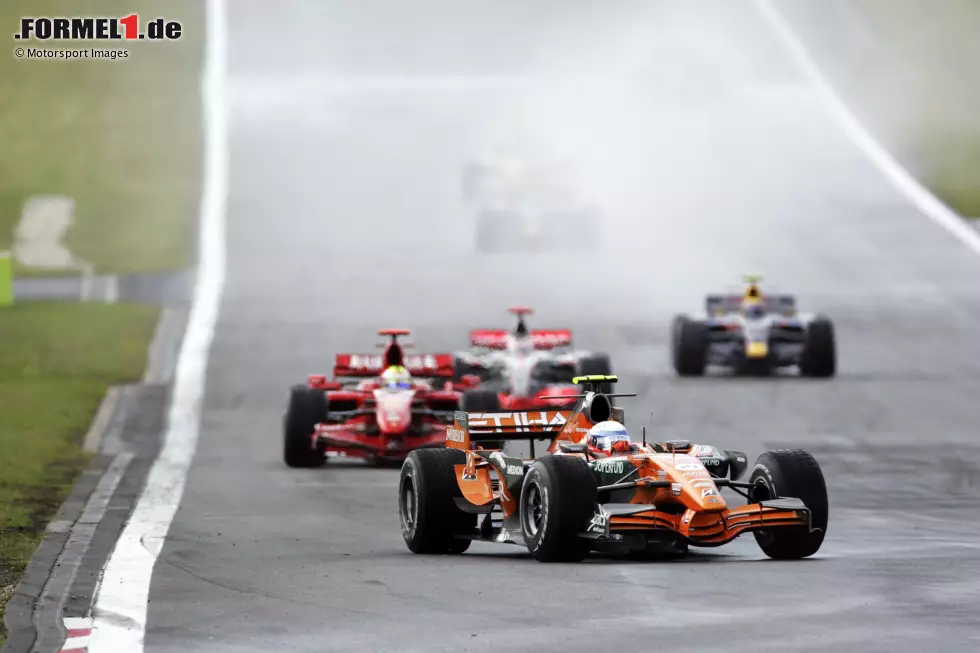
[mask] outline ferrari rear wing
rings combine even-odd
[[[559,433],[572,416],[573,410],[559,411],[535,411],[480,413],[455,412],[453,425],[446,432],[446,446],[469,451],[474,443],[507,440],[533,440],[548,439]]]
[[[385,357],[377,354],[339,354],[335,356],[334,378],[359,378],[379,376],[385,369]],[[402,364],[412,376],[426,378],[452,378],[454,371],[454,363],[452,354],[431,354],[427,355],[410,355],[404,356]]]

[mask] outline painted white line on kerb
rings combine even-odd
[[[203,192],[199,220],[199,258],[194,302],[177,363],[167,431],[162,449],[149,474],[147,482],[131,517],[106,565],[93,608],[94,631],[89,644],[90,653],[142,653],[147,615],[148,597],[153,568],[181,499],[187,474],[197,445],[208,355],[220,304],[225,274],[225,207],[227,192],[226,112],[224,90],[226,47],[226,0],[208,0],[206,7],[206,49],[201,84],[205,136]]]
[[[756,0],[756,6],[782,40],[798,64],[811,80],[842,124],[848,135],[892,184],[913,204],[924,214],[978,254],[980,254],[980,233],[937,198],[902,167],[882,145],[878,143],[847,106],[828,81],[793,30],[769,0]]]

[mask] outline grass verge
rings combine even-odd
[[[823,68],[864,122],[911,172],[960,215],[969,218],[980,217],[980,85],[975,83],[980,65],[980,4],[975,0],[944,0],[940,3],[917,0],[785,0],[779,4],[791,14],[796,31],[802,35]]]
[[[74,197],[76,222],[67,235],[68,247],[78,256],[95,264],[99,271],[124,273],[136,271],[179,269],[188,265],[200,176],[199,74],[204,24],[204,3],[192,0],[87,0],[81,13],[62,0],[3,0],[0,4],[0,33],[5,34],[9,48],[0,55],[0,216],[0,250],[8,249],[25,200],[37,194],[59,194]],[[183,36],[177,42],[15,42],[12,37],[23,16],[125,16],[137,13],[143,22],[160,15],[183,24]],[[15,46],[55,49],[127,49],[129,57],[111,60],[19,60],[12,55]]]
[[[44,533],[48,521],[54,516],[88,459],[79,446],[107,389],[112,385],[139,381],[145,367],[147,351],[158,317],[158,308],[138,305],[23,303],[0,312],[0,475],[0,613]],[[0,621],[0,646],[5,638]]]

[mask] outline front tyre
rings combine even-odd
[[[784,497],[799,498],[810,511],[812,531],[808,531],[805,527],[793,528],[784,527],[754,532],[756,541],[767,556],[774,559],[798,559],[810,556],[818,551],[824,539],[828,524],[829,504],[825,480],[819,465],[812,455],[804,450],[784,450],[769,451],[759,456],[749,480],[751,499],[756,502]]]
[[[836,350],[835,333],[833,324],[828,318],[818,317],[811,322],[808,327],[799,366],[802,375],[810,377],[823,378],[833,377],[836,373]]]
[[[283,457],[286,464],[293,468],[311,468],[322,467],[326,461],[324,444],[313,445],[312,438],[316,425],[325,421],[327,417],[327,401],[324,391],[302,385],[298,385],[291,388],[288,408],[284,420],[283,445]]]
[[[705,371],[707,363],[707,354],[709,345],[708,328],[705,322],[693,320],[685,316],[678,316],[674,319],[672,334],[672,360],[676,373],[681,377],[702,376]]]
[[[537,460],[528,470],[522,486],[519,508],[522,532],[528,550],[535,559],[542,562],[577,562],[583,560],[591,550],[590,541],[578,535],[588,528],[589,520],[594,516],[597,497],[597,487],[595,477],[589,465],[579,457],[557,455],[548,455]]]
[[[461,496],[454,465],[466,463],[466,455],[462,450],[448,449],[423,449],[412,451],[403,463],[399,483],[399,512],[403,537],[409,549],[416,554],[458,554],[468,550],[472,540],[457,536],[473,534],[476,524],[476,515],[466,513],[460,510],[454,500]]]

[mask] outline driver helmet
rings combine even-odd
[[[412,386],[412,377],[405,367],[398,365],[393,365],[384,371],[381,376],[381,383],[384,388],[393,390],[398,389],[410,389]]]
[[[587,443],[590,448],[607,454],[616,453],[628,453],[632,447],[631,439],[624,425],[615,421],[605,421],[595,424],[587,433]]]
[[[760,300],[750,299],[742,302],[742,311],[744,316],[751,319],[758,319],[764,316],[766,312],[764,307]]]

